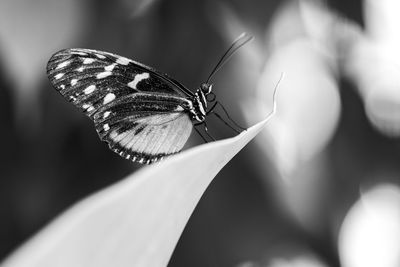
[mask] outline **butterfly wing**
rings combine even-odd
[[[95,50],[74,48],[62,50],[54,54],[49,61],[47,67],[47,73],[50,80],[53,85],[66,99],[70,101],[89,116],[93,115],[99,107],[108,102],[113,100],[135,92],[153,92],[170,94],[183,97],[189,97],[193,95],[191,92],[178,82],[164,74],[143,64],[115,54]]]
[[[188,114],[184,112],[182,106],[186,104],[186,99],[165,94],[153,93],[135,93],[124,98],[120,98],[100,108],[94,116],[94,120],[98,134],[102,140],[107,142],[110,148],[124,158],[143,163],[151,163],[160,159],[165,156],[179,152],[183,147],[190,135],[193,126],[190,118]]]
[[[89,116],[94,122],[101,139],[109,143],[111,149],[126,158],[143,163],[154,161],[166,155],[178,152],[187,140],[192,128],[191,120],[183,108],[191,104],[189,99],[193,94],[178,82],[154,69],[135,61],[110,53],[86,49],[66,49],[58,52],[52,56],[47,65],[47,73],[50,80],[58,92]]]

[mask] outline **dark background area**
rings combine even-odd
[[[390,169],[391,176],[386,181],[398,184],[400,171],[400,145],[398,137],[387,137],[373,127],[366,116],[363,102],[354,85],[339,70],[338,81],[342,103],[340,121],[333,137],[321,153],[325,159],[322,172],[329,180],[329,195],[322,199],[326,205],[318,220],[319,228],[311,230],[293,219],[283,208],[271,179],[276,170],[272,160],[264,157],[256,143],[251,143],[224,168],[205,193],[188,223],[168,266],[236,266],[247,261],[263,264],[276,257],[291,258],[302,253],[310,254],[331,266],[339,266],[337,242],[338,225],[359,195],[360,185],[382,182],[370,176],[381,169]],[[57,215],[78,200],[123,178],[142,166],[122,159],[108,149],[106,144],[100,142],[91,121],[63,99],[52,87],[45,74],[46,61],[43,61],[36,84],[20,89],[14,77],[19,77],[18,73],[11,75],[8,69],[7,50],[2,48],[3,38],[0,32],[0,137],[2,141],[0,153],[0,260],[6,256]],[[42,53],[48,53],[48,58],[57,50],[68,47],[83,47],[113,52],[137,60],[169,74],[193,90],[203,82],[230,41],[222,34],[218,25],[222,23],[218,11],[221,4],[230,8],[248,27],[247,31],[258,39],[284,1],[206,1],[166,0],[154,1],[140,14],[135,13],[141,1],[122,1],[90,1],[85,3],[85,23],[77,36]],[[231,116],[244,125],[246,121],[239,104],[246,88],[225,88],[232,83],[233,68],[239,71],[246,68],[233,59],[216,77],[214,90],[230,111]],[[327,6],[363,28],[361,1],[330,1]],[[233,134],[217,123],[212,123],[215,135],[222,138]],[[64,32],[46,32],[47,39],[41,40],[48,46]],[[26,9],[19,9],[18,20],[23,22],[25,13],[29,13],[32,7],[30,3]],[[187,146],[201,144],[201,139],[194,135]],[[259,165],[262,161],[272,171],[265,173]],[[7,9],[11,1],[0,4],[1,9]],[[60,10],[43,9],[43,14]],[[13,28],[11,20],[8,28]]]

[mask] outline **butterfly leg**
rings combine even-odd
[[[204,128],[205,132],[209,138],[210,137],[213,141],[216,141],[216,139],[209,133],[207,125],[205,121],[202,123],[204,124]]]
[[[217,117],[217,118],[221,120],[221,121],[235,132],[239,134],[240,134],[240,130],[239,132],[238,130],[234,128],[221,117],[218,113],[214,112],[210,113],[214,115]]]
[[[213,114],[218,118],[226,125],[230,128],[237,133],[239,133],[242,131],[239,131],[233,127],[227,122],[216,112],[215,111],[216,106],[219,105],[222,109],[229,121],[238,128],[243,131],[244,130],[246,130],[246,128],[242,127],[235,122],[229,115],[224,106],[218,101],[216,101],[212,107],[211,107],[207,113],[208,114]]]
[[[194,124],[195,128],[195,129],[203,139],[206,142],[208,142],[200,132],[196,127],[196,126],[203,125],[204,127],[204,131],[209,138],[213,141],[216,141],[216,139],[210,134],[208,129],[207,124],[204,120],[203,122],[201,122]]]
[[[195,123],[194,128],[198,134],[203,140],[205,143],[209,143],[208,142],[206,139],[197,128],[198,125],[203,124],[201,123],[197,124],[196,125]]]

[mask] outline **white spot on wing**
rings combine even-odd
[[[90,64],[94,62],[96,60],[92,58],[86,58],[83,60],[83,64]]]
[[[59,73],[53,77],[55,77],[55,79],[59,79],[63,77],[64,75],[64,73]]]
[[[181,106],[177,106],[175,109],[175,111],[179,111],[179,112],[184,110]]]
[[[61,84],[60,87],[61,89],[65,89],[65,85],[63,84]]]
[[[71,62],[70,60],[62,62],[55,68],[58,69],[63,68],[69,65]]]
[[[129,133],[129,131],[124,132],[119,134],[115,131],[113,131],[112,133],[111,131],[110,137],[113,141],[118,142],[119,142],[125,138]]]
[[[116,137],[117,139],[118,133],[116,131],[112,131],[110,134],[110,138],[114,140],[115,142]]]
[[[83,72],[84,68],[82,65],[81,67],[77,68],[76,71],[81,72]]]
[[[119,64],[123,65],[127,65],[132,61],[127,58],[123,57],[118,57],[116,62]]]
[[[76,79],[72,79],[71,82],[71,86],[77,85],[76,84],[78,80]]]
[[[135,75],[134,80],[133,80],[127,84],[130,87],[134,89],[137,89],[137,84],[141,81],[145,79],[148,79],[150,77],[149,73],[145,72],[146,73],[143,73]]]
[[[89,94],[93,92],[96,88],[96,86],[95,85],[91,85],[89,86],[86,88],[85,88],[83,92],[86,94]]]
[[[110,93],[109,93],[104,97],[103,104],[106,104],[114,100],[116,96],[114,95],[116,94]]]
[[[107,71],[99,73],[98,73],[96,77],[97,79],[101,79],[109,76],[113,74],[111,73],[113,72]]]
[[[105,59],[106,57],[100,54],[95,54],[96,56],[97,57],[101,59]]]
[[[94,108],[94,107],[88,104],[83,104],[82,107],[84,109],[88,112],[92,111]]]
[[[73,51],[70,53],[84,56],[88,55],[86,54],[88,53],[78,51]]]
[[[117,64],[113,64],[109,65],[104,68],[106,72],[107,71],[112,71],[116,65]]]
[[[110,129],[109,124],[104,124],[103,127],[104,130],[107,131]]]
[[[103,118],[107,118],[110,114],[111,112],[110,111],[106,111],[105,113],[104,111]]]

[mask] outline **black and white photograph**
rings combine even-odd
[[[44,0],[0,0],[0,232],[0,267],[400,267],[400,0],[284,0],[118,0],[114,1]]]

